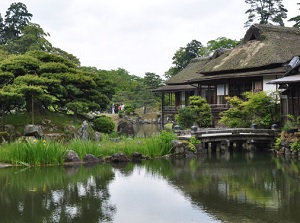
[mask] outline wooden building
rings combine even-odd
[[[275,84],[279,86],[280,91],[281,107],[282,123],[286,122],[287,116],[289,114],[294,116],[297,117],[300,115],[300,74],[299,70],[300,64],[300,60],[299,56],[295,56],[291,61],[288,66],[289,69],[284,76],[284,77],[270,81],[269,84]]]
[[[219,112],[228,109],[225,98],[227,96],[239,96],[246,91],[264,91],[269,92],[277,90],[279,85],[275,84],[274,85],[266,84],[272,80],[284,77],[288,69],[288,64],[295,55],[300,55],[300,29],[296,28],[283,27],[279,26],[255,24],[248,29],[240,44],[231,50],[223,51],[216,51],[211,57],[194,61],[182,71],[170,79],[165,87],[152,91],[158,93],[163,93],[163,88],[168,89],[169,85],[179,85],[192,86],[194,88],[194,93],[205,98],[211,106],[212,111],[216,120],[218,120]],[[173,92],[176,98],[176,89],[174,86]],[[166,110],[162,110],[165,115]],[[185,101],[186,105],[189,102]]]

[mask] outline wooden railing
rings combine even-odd
[[[228,104],[210,104],[211,110],[226,110],[230,107],[229,106]]]
[[[163,112],[166,113],[177,114],[180,107],[178,106],[163,106]]]
[[[212,112],[217,112],[221,111],[226,110],[229,108],[228,104],[210,104],[210,105]],[[164,113],[177,114],[179,109],[182,107],[180,106],[163,106],[163,111]]]

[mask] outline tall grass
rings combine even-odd
[[[126,155],[130,155],[135,152],[139,152],[145,156],[154,158],[169,154],[171,147],[171,141],[176,138],[175,134],[163,131],[160,135],[146,138],[129,138],[121,137],[117,140],[111,140],[106,134],[100,142],[85,140],[72,140],[66,143],[51,141],[39,140],[20,142],[16,142],[3,145],[0,149],[0,161],[5,162],[9,162],[15,164],[21,164],[30,166],[33,165],[50,165],[48,164],[58,165],[63,163],[67,150],[74,150],[82,160],[86,154],[92,154],[97,157],[104,157],[110,156],[116,153],[123,153]]]
[[[58,142],[47,142],[44,140],[32,140],[34,141],[17,142],[5,145],[0,151],[1,157],[1,161],[3,155],[4,161],[9,161],[14,164],[21,164],[30,166],[31,165],[47,165],[51,164],[56,165],[63,164],[66,151],[63,144]]]

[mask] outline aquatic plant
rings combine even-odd
[[[28,140],[24,142],[18,142],[6,145],[5,147],[6,151],[6,158],[13,163],[18,164],[29,165],[27,166],[36,165],[61,164],[64,162],[65,150],[62,143],[43,140],[38,140],[34,139],[33,141]]]
[[[275,150],[280,150],[282,141],[283,140],[279,137],[278,136],[275,140],[274,147]]]
[[[127,138],[123,136],[118,138],[111,138],[106,134],[103,135],[102,140],[98,142],[89,140],[81,140],[75,139],[68,142],[61,142],[41,140],[27,140],[4,144],[0,150],[0,162],[9,162],[15,164],[20,164],[28,166],[47,165],[56,165],[63,164],[67,149],[68,150],[74,150],[82,160],[87,154],[92,154],[97,157],[105,157],[110,156],[116,153],[123,153],[126,155],[130,155],[137,151],[147,157],[157,157],[169,154],[172,146],[172,140],[178,137],[173,132],[162,131],[161,135],[144,138],[134,137],[136,138]]]

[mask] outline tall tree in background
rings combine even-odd
[[[45,37],[50,35],[49,34],[44,32],[44,31],[38,24],[30,23],[27,26],[23,27],[21,33],[22,35],[18,38],[12,41],[8,41],[3,47],[4,50],[10,53],[17,54],[23,54],[29,51],[33,50],[52,51],[52,46],[50,42]]]
[[[202,47],[199,52],[200,55],[203,56],[208,56],[216,50],[219,49],[231,49],[238,45],[239,43],[239,41],[238,41],[223,37],[220,37],[215,40],[211,40],[207,42],[207,46]]]
[[[4,23],[5,24],[1,23],[4,28],[3,33],[3,38],[5,43],[12,40],[19,38],[21,34],[22,29],[29,24],[30,21],[32,17],[32,14],[27,11],[27,8],[25,4],[18,2],[20,3],[12,3],[6,12]]]
[[[172,63],[176,66],[172,67],[164,74],[166,78],[169,78],[175,75],[184,68],[188,65],[191,60],[199,56],[199,51],[202,47],[202,43],[196,40],[192,40],[191,42],[186,45],[186,47],[180,47],[179,50],[176,51],[172,59],[173,61]]]
[[[4,31],[4,27],[5,27],[3,18],[1,14],[0,15],[0,44],[4,44],[5,42]]]
[[[147,107],[156,104],[154,103],[160,99],[150,91],[163,85],[163,81],[160,76],[154,73],[148,72],[146,72],[144,77],[143,82],[142,88],[138,94],[139,96],[138,101],[143,107],[143,112],[145,115],[147,111]]]
[[[299,28],[300,28],[300,15],[299,15],[297,16],[296,16],[292,18],[291,17],[288,21],[294,22],[296,23],[292,26]],[[300,3],[297,3],[297,5],[300,5]],[[300,11],[300,8],[299,9]]]
[[[251,24],[257,20],[260,24],[264,24],[273,23],[281,26],[285,26],[284,25],[283,19],[287,18],[287,10],[282,3],[282,0],[245,0],[246,3],[250,5],[250,9],[249,9],[244,13],[248,14],[248,20],[245,24],[245,27],[249,27]]]

